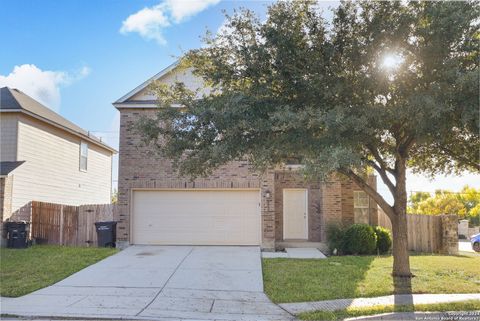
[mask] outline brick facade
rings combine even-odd
[[[6,218],[10,217],[11,213],[12,194],[12,190],[13,176],[5,176],[0,178],[0,247],[6,246],[6,240],[5,242],[6,234],[4,228],[3,223]]]
[[[318,183],[307,182],[297,170],[270,170],[263,174],[253,173],[247,161],[236,161],[221,167],[208,177],[191,180],[187,177],[179,177],[172,167],[171,161],[162,157],[142,144],[141,138],[131,127],[143,116],[153,116],[156,109],[146,108],[120,108],[119,180],[118,184],[118,202],[119,210],[115,219],[118,223],[117,237],[119,241],[130,241],[130,207],[132,191],[137,188],[168,189],[193,189],[218,188],[225,189],[258,188],[261,192],[262,242],[262,248],[274,248],[276,241],[281,241],[283,234],[283,188],[308,188],[308,220],[309,224],[308,233],[308,240],[317,242],[325,241],[325,226],[331,222],[353,223],[353,190],[357,188],[350,182],[334,178],[330,182]]]
[[[341,191],[341,207],[342,205],[341,213],[341,223],[344,225],[350,225],[355,223],[354,218],[354,191],[362,191],[354,182],[346,179],[340,179]],[[371,225],[377,225],[378,221],[378,212],[377,205],[373,199],[369,197],[369,221]],[[368,181],[369,185],[376,189],[376,176],[369,176]]]
[[[11,176],[7,176],[3,177],[0,177],[0,218],[1,218],[0,222],[3,222],[4,218],[6,218],[10,217],[11,213],[12,201],[12,189],[13,177]]]

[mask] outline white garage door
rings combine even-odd
[[[133,191],[132,224],[133,244],[221,245],[259,245],[261,233],[260,190],[158,190],[156,191]]]

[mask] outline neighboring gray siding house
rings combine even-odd
[[[142,144],[140,135],[131,128],[142,116],[152,117],[156,111],[156,98],[149,93],[148,86],[155,79],[171,85],[174,81],[184,82],[187,87],[193,89],[202,88],[202,82],[188,70],[177,69],[175,63],[113,103],[120,112],[119,188],[118,202],[119,210],[115,219],[119,221],[117,235],[119,241],[135,244],[259,245],[265,248],[281,247],[287,244],[321,246],[320,242],[325,242],[325,225],[334,222],[349,224],[360,222],[377,224],[377,205],[350,181],[334,177],[327,183],[304,181],[296,166],[280,168],[262,174],[251,171],[248,162],[239,160],[221,167],[208,177],[191,180],[187,177],[179,177],[172,167],[171,161],[161,157]],[[376,186],[375,176],[371,176],[371,185]]]
[[[110,203],[111,199],[112,161],[112,156],[116,151],[94,136],[46,107],[19,90],[3,87],[0,91],[0,207],[2,221],[11,217],[25,219],[21,214],[22,208],[31,201],[39,201],[73,205],[100,203]]]

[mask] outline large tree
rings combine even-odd
[[[406,209],[407,205],[406,178],[407,168],[433,175],[442,172],[479,170],[479,35],[478,28],[479,6],[474,2],[343,2],[333,12],[333,19],[327,22],[313,2],[282,1],[269,6],[266,21],[261,21],[252,11],[241,9],[227,17],[225,25],[218,34],[206,35],[204,47],[186,53],[182,60],[183,66],[193,68],[194,74],[203,79],[209,91],[190,91],[181,83],[168,87],[156,82],[151,88],[158,98],[159,109],[156,119],[144,119],[137,125],[146,141],[155,145],[162,154],[173,159],[181,174],[195,176],[208,174],[212,169],[235,159],[246,158],[259,170],[294,160],[305,165],[305,172],[315,178],[325,178],[336,172],[352,180],[375,200],[392,221],[393,237],[393,276],[398,280],[411,278],[407,245]],[[367,184],[365,173],[367,168],[376,171],[393,196],[393,206]]]

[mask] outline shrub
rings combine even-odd
[[[342,254],[343,250],[342,246],[343,246],[344,233],[344,229],[341,225],[337,224],[332,224],[328,225],[326,230],[327,242],[330,253],[333,254],[336,249],[336,254]]]
[[[392,244],[392,240],[391,233],[388,229],[378,226],[377,225],[374,229],[377,238],[377,242],[376,247],[378,254],[385,254],[389,252],[391,248]]]
[[[353,224],[345,231],[345,235],[343,239],[343,245],[342,247],[345,254],[376,254],[377,240],[376,234],[374,230],[370,225],[366,224]]]

